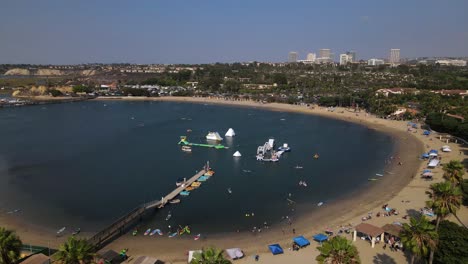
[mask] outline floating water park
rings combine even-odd
[[[181,136],[178,144],[184,146],[190,146],[201,147],[205,147],[219,149],[228,149],[228,147],[221,144],[211,144],[193,143],[188,141],[186,136]]]

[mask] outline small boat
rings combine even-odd
[[[245,170],[244,168],[243,172],[246,173],[251,173],[251,170]]]
[[[179,199],[173,199],[168,202],[171,204],[175,204],[180,203],[181,200]]]
[[[144,234],[144,236],[146,236],[150,234],[151,230],[150,228],[146,230]]]
[[[241,157],[242,156],[240,152],[238,151],[237,151],[232,155],[235,157]]]
[[[303,180],[302,186],[307,187],[308,186],[306,182],[304,181]]]
[[[381,177],[385,175],[381,174],[376,174],[376,176],[377,176]]]
[[[155,229],[148,235],[152,236],[156,234],[157,233],[157,229]]]
[[[317,155],[316,153],[314,156],[314,159],[318,159],[319,157],[318,153]]]
[[[289,144],[285,143],[281,146],[277,148],[279,149],[277,150],[287,152],[291,151],[291,148],[287,145]]]
[[[298,165],[297,165],[293,168],[298,169],[303,169],[303,167]]]
[[[189,196],[190,194],[190,192],[188,191],[184,191],[180,192],[180,195],[183,196]]]
[[[319,202],[317,205],[318,207],[319,205],[319,207],[323,205],[323,202]]]
[[[299,183],[299,186],[302,186],[303,182],[301,180]]]
[[[187,133],[188,131],[189,133],[193,131],[191,129],[187,129]]]
[[[7,214],[11,214],[16,213],[21,211],[21,209],[17,209],[7,212]]]
[[[207,140],[218,141],[222,141],[223,139],[218,132],[209,132],[206,137]]]
[[[377,181],[379,179],[375,178],[369,178],[368,181]]]
[[[179,178],[176,182],[176,186],[180,186],[186,182],[186,178]]]
[[[227,190],[229,194],[232,194],[232,192],[231,188],[228,188]]]
[[[197,234],[194,238],[194,240],[199,240],[201,236],[201,234]]]
[[[185,191],[189,192],[190,191],[194,190],[195,188],[196,187],[189,186],[185,188]]]
[[[193,182],[191,185],[191,187],[196,188],[200,187],[202,183],[200,182]]]
[[[174,237],[178,235],[178,232],[175,232],[171,234],[167,237],[171,238]]]
[[[167,216],[166,219],[167,222],[172,216],[171,211],[170,210]]]
[[[163,234],[163,232],[159,229],[155,229],[155,232],[160,236],[164,235]]]
[[[192,152],[192,148],[189,146],[182,146],[181,150],[182,148],[182,151],[187,152]]]
[[[82,229],[79,228],[75,229],[75,231],[71,233],[73,234],[71,235],[76,235],[80,233],[82,231],[80,230]]]
[[[66,227],[63,227],[56,232],[56,233],[58,236],[62,234],[66,229]]]

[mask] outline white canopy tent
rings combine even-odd
[[[230,258],[234,260],[242,258],[244,255],[244,254],[240,248],[229,248],[231,249],[226,249],[226,253],[228,254]]]

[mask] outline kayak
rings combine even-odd
[[[199,234],[195,236],[194,239],[195,240],[199,240],[201,236],[201,234]]]
[[[163,232],[159,229],[155,229],[154,232],[155,232],[159,235],[162,236],[163,234]]]
[[[176,232],[171,234],[167,237],[171,238],[177,236],[178,233]]]
[[[157,233],[157,229],[155,229],[148,235],[152,236],[156,234]]]
[[[150,228],[146,230],[144,234],[146,237],[149,233],[150,235],[151,230]]]

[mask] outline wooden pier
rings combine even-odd
[[[102,247],[111,240],[125,233],[128,229],[134,225],[137,220],[141,220],[144,214],[152,209],[156,210],[161,207],[180,194],[185,188],[189,186],[208,171],[202,169],[184,183],[184,185],[178,187],[160,200],[155,200],[151,202],[143,204],[139,206],[125,215],[121,217],[113,223],[96,234],[92,237],[87,240],[92,244],[98,249]]]

